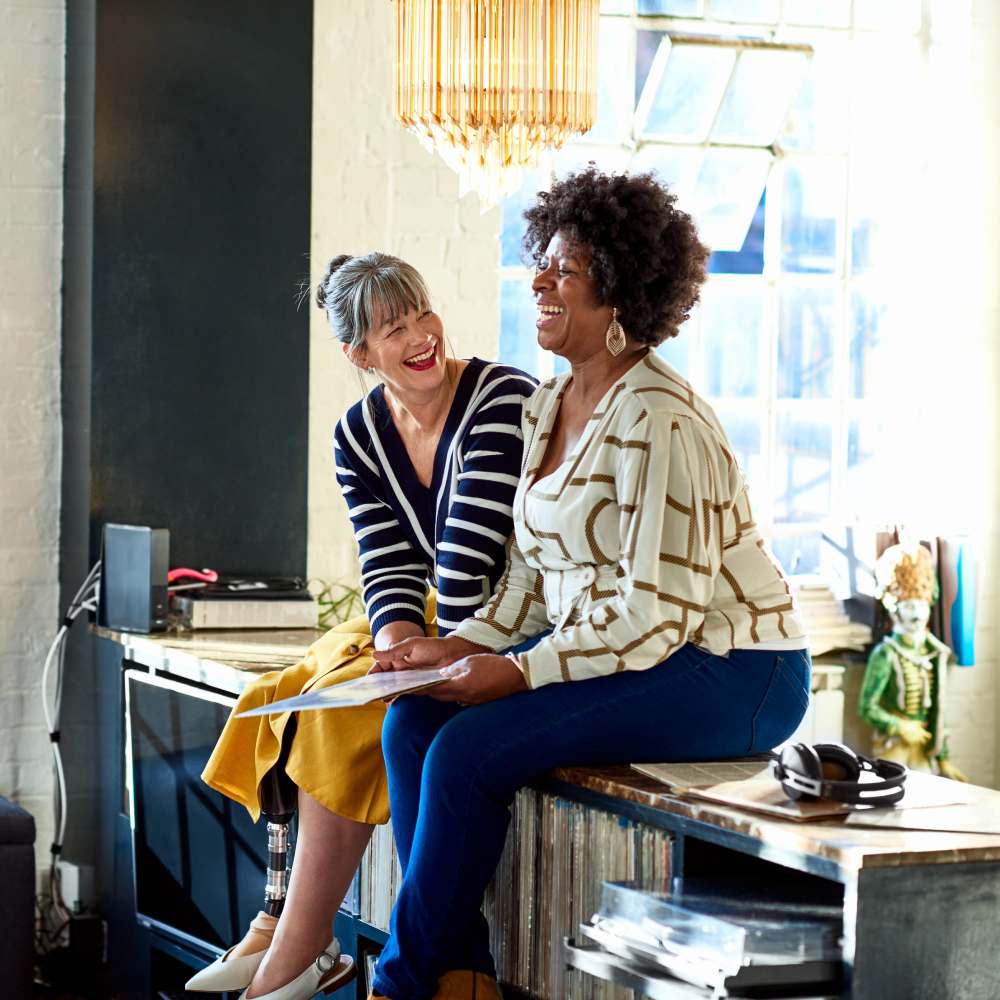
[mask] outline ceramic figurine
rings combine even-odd
[[[876,592],[892,619],[892,631],[871,651],[859,703],[859,715],[874,728],[873,749],[876,756],[899,762],[914,770],[927,771],[965,782],[968,778],[950,762],[943,715],[948,667],[953,658],[952,650],[927,630],[932,605],[939,595],[932,555],[924,546],[905,542],[888,548],[875,564]]]

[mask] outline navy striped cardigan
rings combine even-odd
[[[364,598],[373,636],[389,622],[403,620],[423,624],[428,582],[438,588],[437,619],[439,634],[445,635],[486,603],[506,565],[506,543],[512,531],[512,503],[520,472],[523,442],[520,427],[523,400],[533,392],[537,381],[518,369],[473,358],[463,370],[435,457],[431,487],[424,487],[419,480],[387,408],[382,385],[377,387],[345,413],[334,430],[337,477],[347,503],[359,551]]]

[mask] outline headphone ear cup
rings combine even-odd
[[[827,781],[858,781],[862,768],[861,762],[856,754],[848,747],[842,744],[817,744],[814,748],[819,764],[819,772],[818,776]]]
[[[813,747],[804,743],[798,743],[787,749],[791,751],[787,756],[795,759],[794,766],[790,762],[785,766],[799,772],[805,778],[817,780],[821,780],[821,763],[820,758]],[[794,801],[817,801],[817,796],[783,782],[782,787],[787,797]],[[783,750],[782,760],[786,760],[786,755]]]

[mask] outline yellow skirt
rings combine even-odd
[[[373,664],[373,643],[367,618],[362,616],[335,627],[309,647],[304,658],[296,665],[260,676],[242,692],[201,776],[211,788],[245,806],[255,821],[260,817],[259,785],[266,774],[277,763],[290,713],[237,719],[238,712],[366,675]],[[299,712],[285,769],[294,783],[334,813],[356,821],[371,824],[385,824],[389,818],[388,787],[381,747],[381,731],[387,705],[381,702],[359,707]],[[428,634],[435,634],[435,601],[432,593],[427,600]]]

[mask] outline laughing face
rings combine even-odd
[[[372,367],[388,387],[407,392],[434,390],[445,380],[445,361],[443,325],[439,316],[429,308],[420,309],[410,309],[406,314],[377,324],[366,336],[364,349],[361,356],[351,358],[361,367]]]
[[[564,357],[572,363],[580,363],[605,349],[605,335],[613,313],[610,306],[597,304],[596,284],[589,274],[590,254],[586,249],[572,245],[560,230],[553,236],[539,265],[532,287],[538,310],[536,325],[539,345],[544,349]]]

